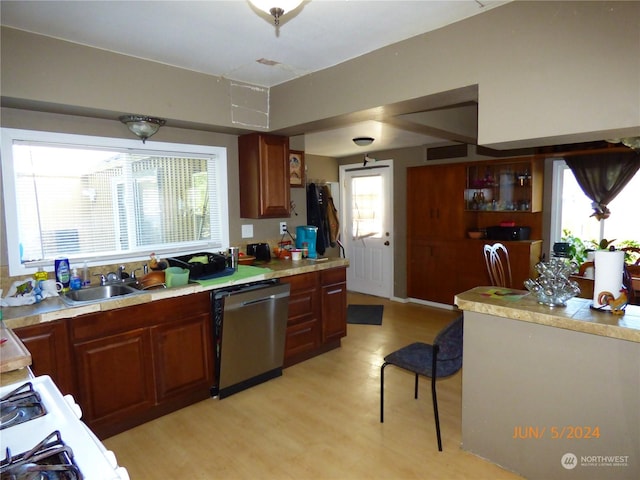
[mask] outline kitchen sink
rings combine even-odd
[[[109,285],[90,287],[69,291],[61,295],[61,299],[66,303],[70,305],[75,305],[79,304],[92,303],[103,301],[118,297],[137,294],[142,292],[130,285],[118,284]]]

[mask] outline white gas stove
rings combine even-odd
[[[107,449],[81,420],[81,411],[71,395],[63,395],[49,376],[40,376],[26,382],[22,382],[0,388],[0,448],[2,455],[0,466],[2,478],[31,478],[105,480],[129,480],[127,469],[118,466],[115,455]],[[14,391],[19,395],[17,401],[4,398]],[[32,472],[43,471],[40,477]]]

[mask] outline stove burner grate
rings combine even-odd
[[[47,413],[44,405],[38,392],[35,391],[31,382],[28,382],[8,393],[0,399],[0,430],[43,416]]]
[[[6,453],[6,458],[0,462],[0,480],[80,480],[84,478],[74,460],[72,449],[63,442],[59,431],[54,431],[29,451],[12,457],[8,447]]]

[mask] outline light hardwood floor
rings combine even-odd
[[[348,325],[348,335],[343,340],[341,348],[286,369],[283,376],[222,400],[207,400],[105,440],[106,446],[114,451],[120,464],[127,468],[132,480],[158,478],[229,479],[516,479],[520,477],[461,449],[461,372],[437,383],[444,452],[437,450],[429,381],[422,378],[418,401],[413,399],[413,376],[399,369],[389,366],[385,376],[385,424],[379,422],[380,367],[384,355],[414,340],[432,341],[437,331],[453,318],[454,312],[413,304],[403,304],[349,292],[349,304],[384,304],[383,326]]]

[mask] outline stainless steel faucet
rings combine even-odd
[[[117,275],[119,280],[123,280],[129,277],[125,270],[126,266],[124,265],[120,265],[117,270]]]

